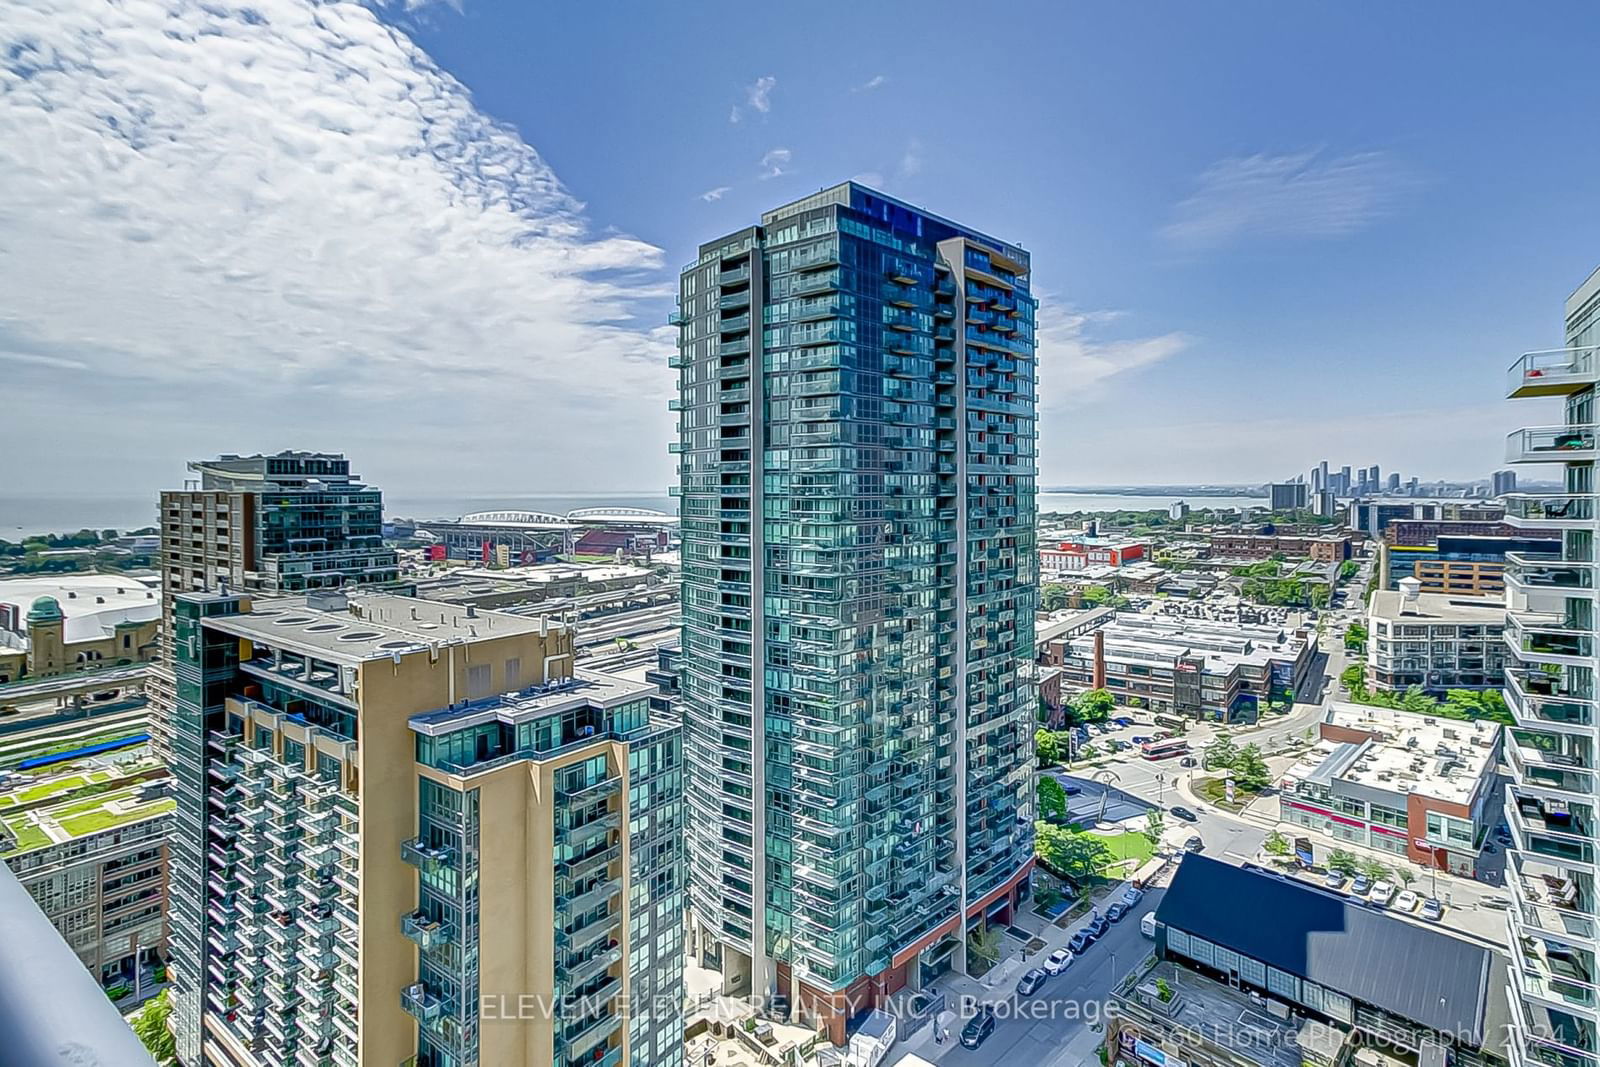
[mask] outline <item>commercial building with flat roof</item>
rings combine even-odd
[[[1412,862],[1474,878],[1488,829],[1498,818],[1498,811],[1489,807],[1499,761],[1501,726],[1486,721],[1466,722],[1353,704],[1329,707],[1319,725],[1319,741],[1281,778],[1282,819],[1343,841],[1407,856]]]
[[[1368,605],[1366,671],[1368,687],[1383,691],[1400,691],[1416,686],[1437,694],[1453,688],[1478,689],[1501,686],[1507,657],[1502,637],[1506,618],[1504,607],[1484,598],[1408,592],[1417,578],[1403,580],[1404,590],[1375,590]]]
[[[157,652],[161,603],[159,588],[137,578],[118,574],[63,574],[0,578],[0,684],[25,678],[38,678],[152,660]]]
[[[1263,704],[1290,699],[1306,679],[1315,650],[1308,632],[1267,625],[1232,624],[1123,613],[1091,632],[1048,645],[1046,662],[1063,668],[1062,684],[1073,691],[1105,687],[1121,705],[1136,698],[1152,710],[1186,717],[1232,721],[1256,713]]]
[[[1292,1055],[1329,1067],[1365,1043],[1427,1067],[1497,1067],[1505,1063],[1508,973],[1505,959],[1492,949],[1368,907],[1352,899],[1283,875],[1186,854],[1156,911],[1155,960],[1176,965],[1209,986],[1169,982],[1172,998],[1151,997],[1161,962],[1145,963],[1117,987],[1118,1018],[1107,1030],[1108,1052],[1138,1064],[1277,1064],[1291,1061],[1269,1057],[1270,1046],[1287,1042]],[[1223,988],[1249,997],[1248,1008],[1215,992]],[[1307,1022],[1321,1023],[1321,1032],[1306,1032]],[[1205,1020],[1199,1027],[1185,1024],[1191,1017]],[[1196,1002],[1213,1006],[1195,1013]]]
[[[199,749],[198,773],[178,767],[178,833],[201,842],[198,858],[173,867],[173,882],[196,890],[176,903],[171,922],[177,978],[197,1005],[188,1061],[233,1065],[497,1064],[512,1067],[681,1063],[682,1054],[682,776],[678,721],[650,715],[651,685],[572,669],[572,632],[558,623],[399,596],[325,593],[253,601],[237,593],[197,593],[176,598],[177,747]]]

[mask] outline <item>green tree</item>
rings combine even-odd
[[[1258,746],[1252,742],[1239,751],[1237,759],[1232,766],[1234,781],[1238,787],[1251,792],[1258,792],[1271,783],[1271,773]]]
[[[992,965],[998,961],[1001,942],[1001,934],[999,930],[984,923],[975,928],[969,936],[969,952]]]
[[[1327,868],[1348,876],[1353,876],[1362,870],[1362,862],[1353,854],[1343,849],[1334,849],[1329,854],[1326,861]]]
[[[1274,830],[1267,835],[1262,847],[1268,854],[1276,856],[1287,856],[1291,850],[1290,842],[1281,832]]]
[[[1035,731],[1036,758],[1040,767],[1050,766],[1061,762],[1065,755],[1057,739],[1059,734],[1042,728]]]
[[[1353,692],[1364,688],[1364,666],[1358,663],[1347,666],[1340,674],[1339,679],[1341,684]]]
[[[1359,651],[1364,649],[1369,636],[1366,628],[1361,622],[1352,622],[1347,626],[1343,636],[1344,645],[1346,649]]]
[[[1068,799],[1064,787],[1054,778],[1048,775],[1039,775],[1037,781],[1036,789],[1039,815],[1044,819],[1051,822],[1066,822],[1068,815]]]
[[[1043,586],[1041,596],[1041,606],[1046,612],[1067,609],[1069,602],[1069,594],[1067,588],[1060,584],[1050,583]]]
[[[152,1057],[163,1067],[176,1063],[175,1040],[169,1026],[171,1007],[168,990],[163,989],[161,993],[141,1006],[129,1020],[131,1027]]]
[[[1076,721],[1086,723],[1106,721],[1115,709],[1115,699],[1106,689],[1092,689],[1078,695],[1073,702],[1073,710]]]
[[[1406,867],[1400,867],[1395,870],[1396,876],[1403,887],[1408,887],[1412,884],[1416,877],[1415,873],[1410,869]]]
[[[1238,749],[1227,733],[1219,733],[1206,748],[1203,758],[1202,765],[1204,770],[1221,770],[1233,768],[1239,756]]]
[[[1386,880],[1392,877],[1392,872],[1390,868],[1381,862],[1371,859],[1361,859],[1359,863],[1360,872],[1374,881]]]
[[[1147,821],[1143,833],[1153,848],[1159,846],[1165,829],[1165,814],[1159,809],[1152,809],[1147,815]]]
[[[1170,984],[1163,978],[1157,977],[1155,985],[1158,998],[1161,1002],[1166,1003],[1170,1002],[1173,998],[1174,994]]]
[[[1078,761],[1090,761],[1100,757],[1100,750],[1093,744],[1084,744],[1078,750]]]
[[[1036,855],[1047,868],[1079,884],[1094,877],[1115,858],[1102,837],[1086,831],[1080,831],[1039,820],[1036,824]]]

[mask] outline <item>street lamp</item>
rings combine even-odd
[[[1158,806],[1164,804],[1164,793],[1165,777],[1163,773],[1157,772],[1156,779],[1158,786]]]

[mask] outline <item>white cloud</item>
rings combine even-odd
[[[731,186],[719,186],[701,193],[698,198],[706,202],[714,202],[720,200],[727,192],[731,191]]]
[[[922,171],[923,163],[922,145],[918,139],[912,138],[908,143],[906,148],[897,167],[897,175],[901,178],[906,178],[914,176]]]
[[[761,169],[760,178],[764,180],[780,176],[789,172],[788,166],[792,158],[791,150],[780,147],[769,150],[762,158],[759,165]]]
[[[1036,342],[1042,404],[1046,408],[1070,408],[1102,398],[1107,380],[1142,369],[1176,356],[1190,346],[1192,339],[1181,331],[1134,339],[1108,340],[1096,336],[1099,329],[1123,317],[1116,311],[1079,311],[1054,304],[1047,296],[1041,295],[1036,330]]]
[[[769,113],[771,106],[770,96],[778,81],[772,76],[763,76],[745,88],[745,98],[744,105],[734,105],[730,112],[729,123],[739,123],[742,119],[746,108],[760,114]]]
[[[171,483],[186,458],[219,451],[292,446],[345,448],[378,485],[385,467],[418,485],[523,489],[571,485],[576,473],[588,488],[650,489],[670,479],[670,461],[653,453],[672,425],[663,409],[674,330],[637,320],[636,302],[670,294],[659,249],[632,237],[597,232],[538,152],[474,106],[468,92],[408,39],[361,6],[289,0],[152,0],[111,6],[97,0],[0,0],[0,280],[0,347],[14,366],[0,403],[0,452],[36,455],[36,476],[49,481],[92,468],[112,485]],[[105,451],[78,442],[110,433],[139,446]],[[41,454],[31,432],[49,429],[52,445]]]
[[[1417,184],[1415,177],[1404,167],[1379,151],[1330,158],[1314,150],[1300,153],[1226,158],[1212,165],[1200,176],[1196,191],[1176,206],[1173,219],[1161,232],[1174,243],[1194,248],[1212,247],[1247,238],[1338,238],[1361,230],[1391,211],[1396,201]]]
[[[869,92],[877,89],[886,84],[889,80],[887,76],[879,74],[873,77],[863,84],[852,88],[851,92]]]

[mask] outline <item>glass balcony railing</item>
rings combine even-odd
[[[1509,494],[1503,498],[1505,509],[1505,521],[1515,526],[1536,529],[1580,528],[1592,523],[1596,513],[1594,496],[1574,494]]]
[[[1595,347],[1584,347],[1528,352],[1519,357],[1509,368],[1507,386],[1509,398],[1568,395],[1594,385],[1600,378],[1600,363],[1595,356],[1600,350]]]
[[[1526,428],[1514,431],[1507,437],[1506,462],[1561,463],[1579,461],[1592,461],[1596,455],[1596,427],[1588,425],[1561,425]]]
[[[1592,661],[1595,645],[1592,626],[1559,616],[1522,612],[1511,612],[1507,614],[1504,636],[1506,643],[1518,659],[1530,662],[1584,666]]]
[[[404,862],[420,869],[427,869],[454,862],[455,854],[454,849],[444,846],[431,846],[419,837],[401,842],[401,857]]]
[[[431,949],[448,943],[453,935],[453,925],[433,919],[423,913],[414,912],[401,917],[401,933],[408,939],[423,949]]]
[[[445,1005],[442,999],[429,990],[425,984],[419,982],[405,988],[401,993],[401,1007],[420,1022],[430,1023],[436,1020],[444,1013]]]

